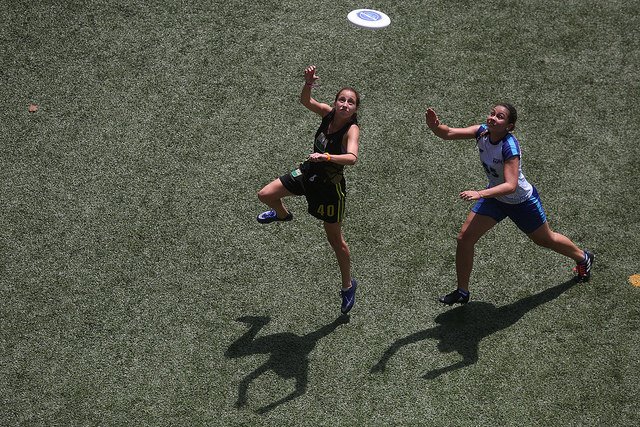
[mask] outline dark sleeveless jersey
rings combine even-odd
[[[314,152],[319,153],[328,153],[332,155],[346,154],[342,144],[343,138],[352,125],[357,125],[357,120],[353,120],[334,133],[328,134],[328,127],[335,114],[335,108],[331,112],[324,117],[315,135],[314,146]],[[306,162],[309,174],[316,174],[325,179],[334,183],[340,182],[343,178],[344,165],[340,165],[332,162],[317,162],[319,163]]]

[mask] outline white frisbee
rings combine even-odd
[[[376,10],[368,9],[357,9],[350,12],[347,16],[347,18],[350,22],[359,27],[371,29],[380,29],[388,26],[391,22],[389,17],[384,13]]]

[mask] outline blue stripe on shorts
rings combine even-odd
[[[534,186],[533,192],[529,199],[519,204],[508,204],[497,200],[493,198],[481,199],[473,206],[472,211],[480,215],[488,216],[499,222],[508,216],[514,222],[519,229],[528,234],[534,231],[546,222],[546,215],[537,191]]]

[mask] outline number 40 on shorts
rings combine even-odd
[[[317,209],[316,213],[321,216],[333,217],[335,214],[335,205],[331,204],[330,205],[326,205],[326,214],[325,211],[325,206],[324,204],[320,204]]]

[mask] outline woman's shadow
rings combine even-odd
[[[575,284],[573,279],[537,294],[527,297],[505,306],[499,307],[483,302],[471,302],[465,306],[461,306],[438,315],[435,320],[438,325],[432,328],[417,332],[395,341],[384,353],[379,361],[371,368],[370,373],[385,371],[388,360],[403,347],[429,338],[439,340],[438,349],[443,353],[457,351],[463,359],[449,366],[429,371],[422,377],[426,379],[433,379],[445,373],[468,366],[477,362],[479,345],[482,339],[514,324],[529,311],[556,298]]]
[[[319,340],[333,332],[338,326],[349,322],[349,317],[342,315],[332,322],[313,332],[300,336],[290,333],[277,333],[256,338],[259,331],[270,321],[270,317],[245,316],[235,320],[249,325],[249,330],[242,336],[229,346],[224,356],[228,358],[236,358],[258,354],[269,354],[269,359],[244,378],[240,383],[236,407],[240,408],[246,405],[248,389],[252,381],[268,371],[273,371],[284,379],[295,378],[295,388],[290,394],[259,409],[257,413],[265,413],[286,402],[294,399],[306,393],[308,378],[309,355]]]

